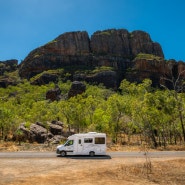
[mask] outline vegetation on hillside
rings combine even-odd
[[[164,89],[166,90],[153,89],[151,86],[151,81],[147,79],[140,84],[131,83],[125,80],[121,82],[119,93],[99,86],[87,85],[87,89],[85,93],[69,99],[51,102],[45,97],[47,91],[55,87],[54,83],[40,86],[32,85],[26,80],[16,86],[10,86],[0,89],[0,136],[3,140],[16,131],[19,125],[24,122],[29,127],[30,123],[40,122],[45,123],[48,121],[56,120],[58,119],[62,121],[67,129],[74,129],[78,132],[95,131],[107,133],[114,142],[120,142],[120,138],[124,135],[130,136],[136,134],[140,136],[140,143],[145,142],[155,147],[170,144],[176,144],[180,142],[184,142],[184,134],[183,129],[184,123],[185,93],[176,93],[172,90]],[[63,94],[67,94],[71,86],[71,82],[64,83],[60,82],[58,84]]]
[[[135,60],[141,59],[150,60],[162,61],[163,59],[163,58],[152,54],[140,53],[136,56]]]

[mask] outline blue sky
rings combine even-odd
[[[130,32],[134,30],[142,30],[149,33],[153,41],[158,42],[161,44],[166,59],[173,59],[185,61],[185,10],[185,0],[0,0],[0,61],[11,59],[17,59],[21,61],[28,55],[30,51],[52,40],[62,33],[72,31],[87,31],[91,36],[94,31],[114,28],[118,29],[125,28]]]

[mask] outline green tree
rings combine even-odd
[[[7,135],[9,131],[9,128],[11,124],[11,115],[12,117],[10,110],[3,106],[1,107],[0,108],[0,125],[1,137],[2,139],[6,139]]]
[[[178,112],[178,116],[180,121],[182,132],[184,143],[185,141],[185,133],[184,116],[184,105],[182,99],[182,93],[184,92],[185,84],[185,77],[184,79],[185,70],[182,71],[177,74],[176,75],[173,71],[173,64],[169,63],[169,67],[171,75],[171,78],[167,77],[164,77],[160,78],[164,81],[168,81],[167,82],[171,83],[173,90],[174,91],[169,90],[166,85],[162,84],[160,85],[166,89],[168,89],[173,95],[176,101],[177,110]]]

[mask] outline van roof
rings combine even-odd
[[[86,133],[83,133],[75,134],[68,137],[77,136],[79,136],[84,137],[82,136],[86,137],[84,136],[91,136],[89,135],[96,136],[101,136],[99,135],[104,136],[106,136],[106,134],[104,133],[90,132]]]

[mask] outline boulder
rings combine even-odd
[[[63,128],[64,127],[64,123],[60,121],[53,120],[51,123],[57,125],[58,125]]]
[[[56,85],[55,89],[52,89],[46,92],[46,99],[48,100],[55,101],[59,101],[61,98],[61,91],[59,87],[57,86]]]
[[[72,84],[70,89],[68,93],[68,98],[70,98],[76,96],[76,95],[84,93],[86,89],[86,85],[82,82],[78,81],[74,81]]]
[[[32,124],[30,127],[30,138],[29,138],[31,142],[34,142],[43,143],[47,140],[48,134],[48,133],[47,129],[37,124]]]
[[[20,124],[20,125],[16,131],[13,137],[14,141],[15,140],[18,138],[20,138],[17,133],[19,133],[19,130],[21,134],[22,132],[21,137],[21,141],[31,140],[30,139],[30,130],[29,129],[25,127],[25,123],[24,123]]]
[[[61,144],[59,143],[63,140],[67,140],[66,139],[64,136],[60,135],[53,135],[55,136],[51,138],[46,141],[52,144]]]
[[[49,128],[50,132],[54,135],[61,135],[63,131],[63,126],[61,126],[57,124],[52,124],[52,122],[49,126]]]
[[[27,128],[25,123],[19,124],[21,125],[17,128],[22,132],[21,137],[22,141],[27,141],[32,142],[43,143],[47,142],[58,143],[63,139],[69,136],[70,135],[63,131],[63,123],[59,121],[52,121],[52,123],[45,124],[38,122],[35,123],[30,125],[30,128]],[[16,138],[16,135],[13,137]]]

